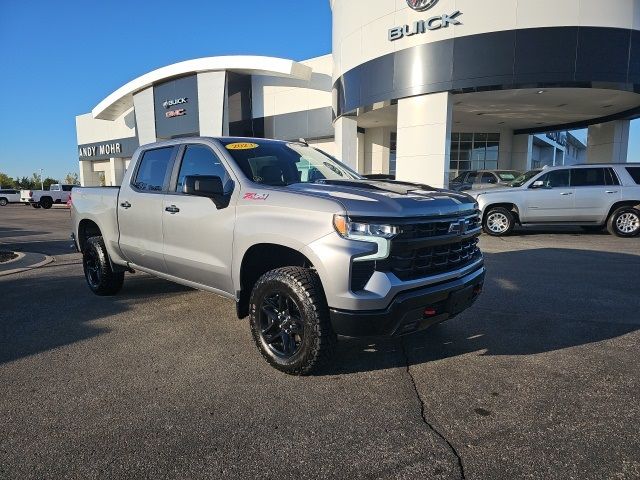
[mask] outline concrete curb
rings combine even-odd
[[[10,261],[0,265],[0,277],[23,272],[37,268],[51,263],[54,259],[48,255],[25,252],[16,252],[19,256],[19,257]],[[2,268],[4,265],[18,263],[25,263],[25,265],[17,266],[16,268],[3,270]],[[36,263],[29,263],[34,262]]]

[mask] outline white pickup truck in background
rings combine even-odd
[[[31,205],[35,208],[39,208],[50,209],[55,204],[66,204],[70,197],[72,189],[75,185],[55,184],[51,184],[48,190],[21,190],[20,195],[20,202]]]

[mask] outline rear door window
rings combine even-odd
[[[571,174],[571,186],[574,187],[597,186],[605,186],[607,183],[605,177],[605,168],[583,168],[581,169],[572,169]]]
[[[134,181],[132,182],[132,186],[140,191],[155,192],[162,192],[166,183],[169,169],[174,151],[174,147],[164,147],[144,152]]]
[[[626,169],[627,171],[631,176],[636,184],[640,185],[640,167],[627,167]]]

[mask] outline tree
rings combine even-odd
[[[25,176],[26,177],[17,178],[15,184],[16,184],[16,188],[27,190],[34,189],[35,186],[31,179]]]
[[[80,185],[79,177],[78,173],[74,172],[69,172],[66,176],[64,180],[64,184],[71,185]]]
[[[43,182],[44,188],[45,190],[49,190],[49,189],[52,184],[56,184],[60,182],[59,181],[50,177],[46,177]]]
[[[31,177],[30,182],[32,186],[29,188],[36,189],[40,189],[42,185],[42,181],[40,173],[34,172]]]
[[[14,188],[15,186],[15,180],[4,173],[0,172],[0,188]]]

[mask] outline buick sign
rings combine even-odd
[[[171,100],[167,100],[161,105],[166,109],[168,109],[174,106],[176,106],[182,104],[188,103],[188,98],[184,97],[180,98],[179,98]]]
[[[427,10],[431,8],[436,4],[437,4],[438,0],[407,0],[407,4],[414,10],[422,12]]]
[[[432,17],[425,20],[419,20],[407,25],[399,26],[390,29],[388,33],[388,40],[392,42],[407,37],[422,34],[429,32],[438,30],[452,26],[463,25],[459,18],[463,13],[459,11],[456,11],[451,14],[446,14]]]

